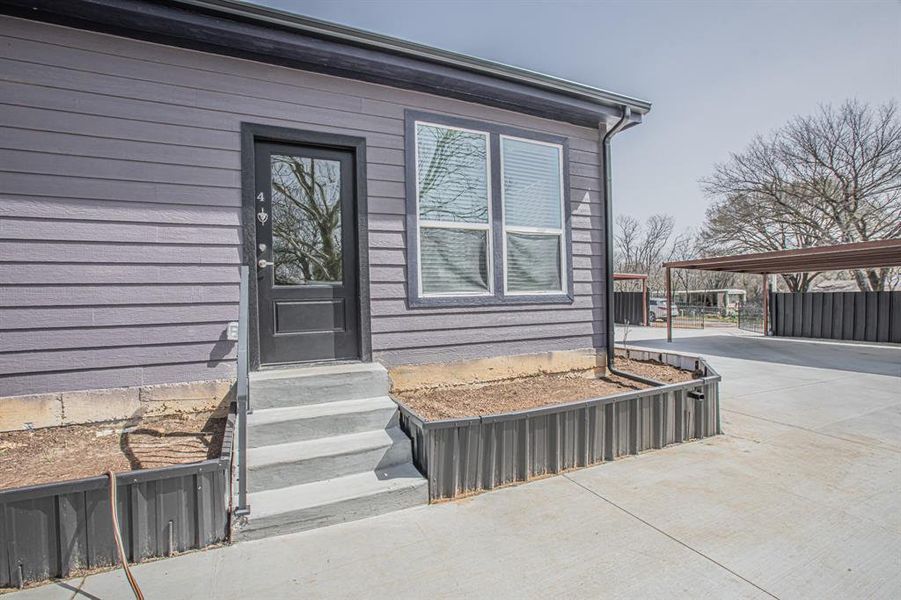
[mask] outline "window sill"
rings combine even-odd
[[[518,305],[555,304],[571,304],[575,301],[571,294],[535,294],[530,295],[484,296],[456,296],[408,298],[407,303],[409,309],[422,308],[451,307],[470,307]]]

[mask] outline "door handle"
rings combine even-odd
[[[260,269],[264,268],[269,267],[274,265],[274,262],[268,261],[264,259],[259,259],[257,264]]]

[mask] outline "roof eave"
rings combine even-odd
[[[175,0],[180,3],[203,8],[210,8],[238,16],[294,29],[308,34],[340,40],[357,45],[362,45],[492,76],[550,90],[569,94],[612,107],[620,108],[626,106],[639,115],[648,113],[653,105],[648,101],[530,70],[442,49],[422,44],[309,17],[240,0]]]
[[[0,13],[164,44],[182,47],[450,97],[582,126],[594,127],[611,122],[629,108],[632,115],[629,126],[639,123],[651,105],[644,101],[521,69],[329,23],[235,0],[176,0],[164,4],[143,0],[0,0]]]

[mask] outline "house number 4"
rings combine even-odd
[[[260,202],[264,202],[265,201],[265,197],[263,192],[260,192],[257,196],[257,200]]]

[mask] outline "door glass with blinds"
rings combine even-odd
[[[562,170],[562,146],[511,137],[501,136],[501,155],[505,274],[505,287],[508,294],[530,294],[559,293],[564,290],[565,258]]]
[[[416,122],[416,169],[420,294],[424,296],[488,295],[492,292],[491,255],[491,218],[489,137],[487,133],[440,125]]]

